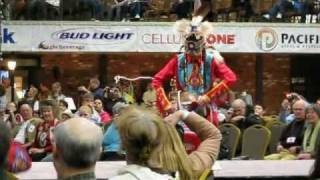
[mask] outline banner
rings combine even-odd
[[[14,21],[1,22],[1,32],[2,38],[1,47],[1,51],[6,52],[177,52],[182,51],[183,37],[174,30],[173,23],[153,22],[134,23],[94,22],[46,22],[26,21],[24,22]],[[212,23],[214,29],[207,39],[207,43],[212,45],[218,50],[222,52],[237,53],[320,53],[320,25],[292,24],[254,23]]]

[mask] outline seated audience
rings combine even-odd
[[[124,102],[125,104],[125,100],[121,97],[121,94],[119,88],[115,86],[109,86],[111,87],[107,89],[107,96],[104,100],[104,103],[103,103],[105,107],[104,108],[110,115],[114,115],[112,113],[112,107],[118,102]]]
[[[280,138],[280,141],[277,147],[277,153],[269,155],[264,158],[266,160],[291,160],[296,159],[296,156],[299,152],[301,148],[305,126],[305,111],[306,105],[305,101],[301,100],[297,100],[293,105],[293,110],[295,117],[295,119],[284,129]]]
[[[121,151],[120,144],[121,146],[121,142],[119,132],[117,125],[118,117],[123,110],[128,107],[128,105],[122,102],[117,102],[113,107],[113,117],[112,121],[110,125],[107,129],[104,135],[102,144],[103,146],[103,154],[101,159],[104,160],[122,160],[124,159],[124,155],[119,151]]]
[[[96,179],[95,174],[95,166],[96,162],[99,158],[101,151],[102,133],[101,128],[93,123],[82,118],[73,118],[58,125],[55,129],[53,133],[54,138],[53,149],[53,160],[55,169],[57,173],[58,179],[68,180],[77,179],[82,179],[91,180]]]
[[[32,108],[29,103],[25,103],[20,105],[20,113],[21,115],[24,120],[23,124],[20,127],[16,136],[15,135],[14,141],[20,143],[24,148],[28,149],[31,147],[35,140],[36,132],[36,128],[43,120],[39,118],[35,117],[33,117],[33,112]]]
[[[127,155],[127,166],[119,171],[118,175],[109,179],[129,179],[134,177],[139,179],[171,179],[175,176],[180,179],[198,179],[204,170],[211,168],[219,149],[221,135],[218,130],[212,124],[202,117],[194,113],[184,110],[178,111],[167,117],[165,122],[156,114],[150,111],[133,108],[129,108],[124,111],[119,118],[119,129],[122,145]],[[173,127],[179,120],[183,120],[193,130],[201,137],[202,141],[198,149],[188,155],[187,154],[179,136]],[[177,176],[177,171],[179,175]]]
[[[315,104],[311,105],[309,105],[306,109],[306,128],[303,139],[301,152],[298,154],[297,159],[313,159],[315,156],[315,151],[316,153],[320,145],[320,136],[319,132],[320,128],[320,124],[319,120],[320,116],[320,106]]]
[[[132,0],[129,4],[129,8],[130,16],[132,20],[139,20],[144,17],[143,16],[143,15],[146,10],[146,6],[147,7],[150,0]]]
[[[58,103],[60,111],[62,112],[66,112],[64,111],[68,110],[68,103],[64,100],[59,100],[59,103]]]
[[[95,98],[94,103],[94,108],[99,114],[101,119],[101,123],[105,124],[109,124],[111,121],[111,116],[105,111],[104,110],[103,101],[101,99],[97,98]]]
[[[61,122],[63,122],[70,119],[74,117],[74,114],[71,112],[63,112],[61,115],[60,123]]]
[[[39,124],[36,128],[36,133],[35,140],[32,146],[29,150],[29,154],[31,155],[33,161],[40,161],[44,158],[52,153],[52,147],[51,136],[52,131],[56,126],[58,124],[58,120],[55,118],[54,111],[54,106],[51,101],[46,101],[40,102],[40,114],[42,118],[44,121]]]
[[[89,106],[83,105],[85,106],[81,106],[78,111],[77,117],[81,117],[91,121],[94,122],[92,119],[93,112],[91,108]]]
[[[268,13],[269,14],[264,15],[265,18],[270,19],[278,18],[282,18],[282,16],[286,16],[288,11],[291,9],[292,9],[304,18],[306,17],[304,16],[308,13],[309,9],[309,5],[310,1],[308,0],[302,0],[304,1],[298,0],[278,0],[276,4],[272,7]]]
[[[0,174],[0,179],[7,180],[16,180],[17,178],[13,175],[7,171],[7,158],[10,146],[11,136],[9,128],[8,128],[4,122],[0,121],[0,130],[1,128],[0,135]]]
[[[78,91],[80,91],[86,93],[92,93],[94,97],[95,98],[103,98],[104,94],[104,90],[99,86],[101,85],[99,79],[95,78],[91,78],[89,82],[88,88],[87,88],[84,86],[82,86],[78,87]]]
[[[60,6],[63,11],[63,20],[79,20],[84,21],[97,20],[101,20],[103,15],[103,6],[101,0],[63,0],[63,2]]]
[[[288,93],[283,101],[282,101],[280,110],[279,115],[280,121],[286,124],[290,124],[290,122],[294,120],[294,115],[292,109],[293,104],[297,101],[299,100],[303,100],[305,101],[304,97],[296,93]]]
[[[134,104],[136,102],[135,97],[133,85],[129,84],[124,84],[120,87],[121,89],[121,96],[125,101],[128,104]]]
[[[263,124],[263,120],[260,118],[254,115],[254,113],[249,110],[251,108],[246,107],[246,106],[245,102],[241,99],[237,99],[233,101],[231,105],[231,111],[228,112],[232,114],[229,114],[227,117],[226,122],[229,122],[234,124],[242,130],[242,131],[251,126],[257,124]]]
[[[187,19],[189,15],[190,17],[191,15],[191,13],[193,9],[193,2],[191,1],[181,0],[177,0],[173,2],[173,9],[176,13],[177,17],[177,19]]]
[[[90,112],[91,116],[90,115],[90,120],[94,121],[96,124],[100,124],[101,123],[101,119],[99,114],[94,108],[94,97],[92,93],[86,93],[82,95],[81,100],[81,106],[85,106],[91,109],[90,111],[85,111],[88,113]],[[75,114],[75,116],[80,116],[80,111],[79,113],[80,107],[79,109]]]
[[[146,108],[151,108],[151,109],[155,107],[156,105],[156,92],[154,88],[152,87],[152,83],[148,83],[146,91],[143,94],[143,98],[142,96],[143,102]]]
[[[20,119],[19,120],[20,122],[16,121],[16,117],[15,114],[17,109],[16,108],[16,104],[13,102],[8,102],[6,106],[7,107],[3,107],[4,104],[1,104],[0,107],[0,117],[7,125],[10,129],[14,129],[17,125],[21,125],[22,121],[21,123]]]
[[[129,10],[129,6],[128,4],[129,0],[114,0],[114,4],[111,7],[111,11],[110,20],[115,21],[127,21],[127,15]]]
[[[19,108],[22,104],[20,103],[28,103],[32,108],[32,110],[34,110],[34,106],[37,100],[38,93],[38,89],[35,86],[31,85],[29,89],[28,88],[25,94],[25,97],[23,99],[22,98],[18,104]]]
[[[265,111],[263,106],[259,104],[256,104],[254,107],[254,115],[257,119],[261,119],[261,121],[263,121],[265,123],[264,117]]]
[[[51,86],[51,96],[50,94],[49,99],[52,99],[57,101],[57,102],[62,100],[67,97],[62,93],[62,89],[61,84],[60,82],[54,82]]]

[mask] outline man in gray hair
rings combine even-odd
[[[55,128],[53,134],[54,134],[53,149],[54,165],[58,175],[58,179],[68,180],[75,179],[82,179],[91,180],[96,179],[94,173],[96,161],[99,159],[102,148],[101,146],[102,138],[102,130],[96,125],[94,123],[83,118],[73,118],[60,124]]]

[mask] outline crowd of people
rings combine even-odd
[[[230,13],[235,12],[242,18],[226,18],[222,21],[227,21],[231,19],[235,21],[242,19],[241,21],[283,21],[288,22],[288,17],[292,15],[299,16],[301,22],[319,22],[320,1],[316,0],[279,0],[270,5],[270,1],[257,1],[255,2],[243,0],[239,1],[214,1],[198,0],[194,1],[182,0],[168,1],[148,0],[75,0],[77,1],[66,0],[62,1],[58,0],[20,0],[8,1],[4,0],[3,10],[6,19],[17,20],[85,20],[122,21],[133,21],[144,20],[146,16],[155,17],[162,19],[167,19],[167,21],[179,19],[190,19],[194,10],[202,4],[207,4],[208,8],[202,10],[210,12],[207,19],[210,21],[218,21],[218,17],[220,13]],[[271,9],[268,11],[264,10],[267,6]],[[168,17],[172,15],[173,19]],[[261,16],[258,18],[254,17]]]
[[[133,176],[163,179],[169,179],[177,176],[181,179],[192,179],[200,177],[203,171],[210,168],[218,156],[222,136],[214,124],[193,111],[177,110],[163,119],[156,110],[156,90],[149,84],[143,96],[144,103],[140,105],[126,102],[118,87],[103,89],[99,87],[99,80],[92,78],[89,83],[89,87],[79,86],[79,90],[83,91],[79,108],[72,110],[68,109],[68,103],[63,100],[68,97],[62,94],[60,82],[53,83],[51,92],[47,98],[39,101],[39,109],[35,109],[35,105],[38,100],[39,93],[36,87],[32,86],[24,98],[19,101],[16,108],[14,102],[7,102],[6,110],[2,109],[4,121],[0,121],[1,129],[1,151],[2,168],[16,172],[29,169],[31,161],[54,162],[58,177],[62,179],[69,177],[82,177],[95,178],[94,167],[96,161],[125,160],[130,164],[122,169],[119,174],[111,179],[127,179]],[[281,136],[277,149],[278,153],[266,156],[264,160],[272,160],[317,159],[319,150],[320,104],[312,104],[300,95],[296,93],[290,93],[284,99],[281,105],[278,121],[287,125]],[[233,123],[242,131],[255,124],[265,125],[268,121],[265,115],[265,108],[261,105],[252,103],[249,94],[242,93],[234,94],[230,89],[225,104],[219,108],[219,123]],[[185,148],[181,132],[177,131],[176,125],[181,121],[202,140],[197,149],[188,154]],[[26,150],[26,154],[14,158],[21,158],[19,165],[15,164],[16,159],[9,158],[9,163],[5,164],[5,154],[12,153],[13,149]],[[105,91],[118,93],[117,98],[106,97]],[[318,177],[317,171],[318,163],[316,163],[312,175]],[[8,176],[13,176],[7,171],[0,171]],[[107,103],[110,110],[104,112]],[[54,95],[55,89],[60,93]],[[34,99],[29,98],[33,95]],[[106,101],[111,99],[115,101]]]

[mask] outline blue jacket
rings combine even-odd
[[[117,128],[114,122],[112,122],[112,123],[108,128],[104,135],[103,139],[103,143],[102,143],[104,151],[111,152],[116,152],[120,150],[120,146],[121,142],[119,133]]]

